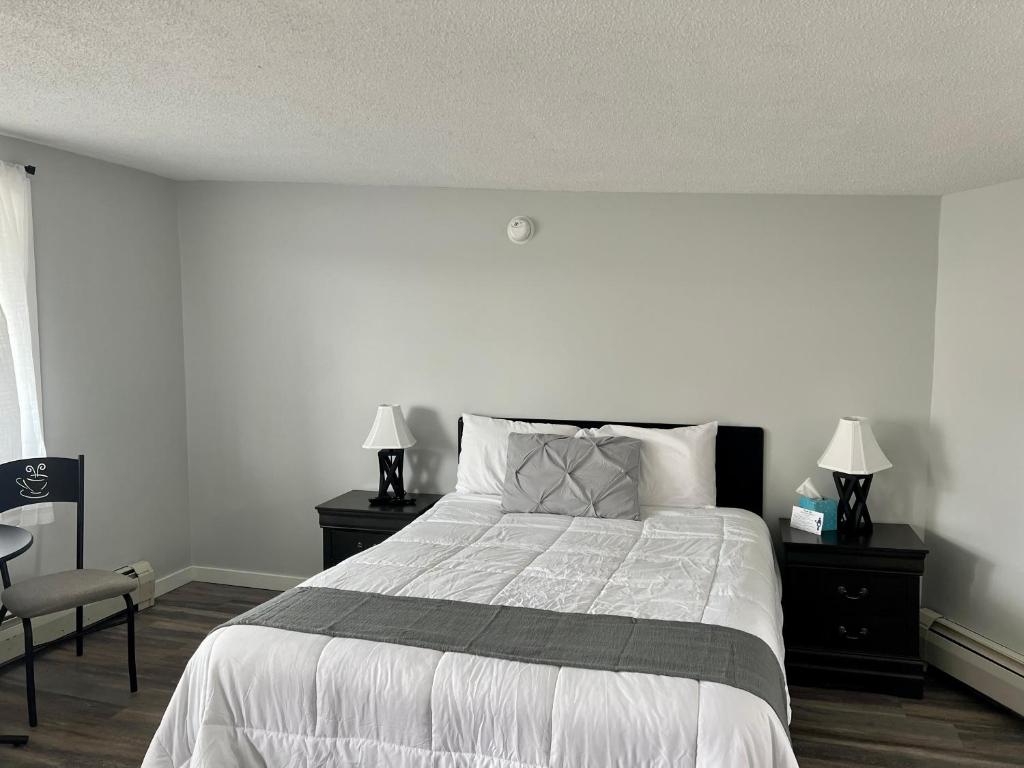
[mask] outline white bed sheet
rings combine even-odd
[[[666,768],[670,766],[797,766],[787,734],[774,711],[756,695],[724,685],[665,676],[550,667],[352,639],[325,637],[254,626],[233,626],[212,632],[191,658],[143,763],[148,768],[229,768],[233,766],[386,766],[396,768]],[[768,643],[782,664],[780,586],[768,529],[761,519],[743,510],[643,508],[641,522],[543,515],[501,514],[497,497],[452,494],[394,537],[306,581],[304,585],[540,608],[719,624],[752,633]]]

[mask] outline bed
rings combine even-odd
[[[705,766],[796,766],[788,734],[788,695],[781,706],[730,684],[675,676],[526,662],[405,644],[238,623],[213,630],[190,660],[145,758],[147,768],[258,766],[393,766],[397,768],[557,768]],[[300,587],[310,594],[363,594],[446,601],[458,606],[540,609],[546,615],[580,615],[678,622],[735,630],[767,647],[784,684],[780,586],[768,530],[760,516],[764,434],[756,428],[720,427],[717,454],[720,507],[643,507],[639,521],[535,514],[503,514],[499,497],[466,493],[448,494],[429,512],[385,542],[309,579]]]

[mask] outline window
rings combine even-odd
[[[31,458],[46,455],[41,416],[35,305],[34,255],[32,239],[31,188],[28,175],[23,167],[0,162],[0,463],[22,458]],[[36,505],[0,514],[1,522],[25,525],[40,524],[53,521],[51,505]]]

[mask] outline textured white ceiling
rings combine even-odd
[[[578,190],[939,194],[1024,176],[1024,2],[961,2],[934,0],[615,1],[571,0],[312,2],[240,0],[50,2],[6,0],[0,4],[0,131],[181,179],[330,181],[347,183]]]

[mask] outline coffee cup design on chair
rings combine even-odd
[[[47,489],[48,483],[48,476],[44,474],[46,467],[45,463],[40,463],[36,466],[26,465],[26,476],[16,478],[17,485],[21,488],[20,495],[25,498],[34,500],[46,498],[50,493]]]

